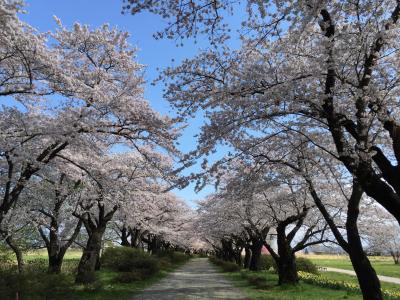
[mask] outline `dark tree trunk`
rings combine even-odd
[[[279,281],[279,284],[298,284],[298,279],[295,255],[290,243],[287,239],[286,232],[285,233],[286,228],[286,224],[282,223],[277,226],[277,238],[278,252],[279,258],[277,261]]]
[[[264,242],[263,240],[255,239],[252,240],[252,245],[250,246],[251,252],[251,257],[250,261],[249,268],[251,271],[256,271],[260,270],[260,261],[261,253]]]
[[[233,262],[235,262],[235,254],[234,252],[232,240],[223,240],[225,239],[221,240],[222,250],[222,256],[221,258],[226,261]]]
[[[242,267],[242,255],[241,255],[243,248],[241,247],[237,247],[239,248],[235,249],[235,261],[238,266]]]
[[[161,245],[161,241],[158,236],[154,235],[150,238],[149,247],[149,252],[152,254],[156,254],[160,251]]]
[[[13,236],[8,235],[5,240],[7,244],[12,250],[14,253],[16,257],[17,261],[18,272],[21,274],[23,271],[24,265],[23,252],[15,242],[12,237]]]
[[[98,254],[97,253],[97,258],[95,267],[95,271],[99,271],[101,267],[100,254],[100,250]],[[101,246],[100,249],[101,251]]]
[[[363,249],[357,225],[357,221],[359,213],[359,205],[363,192],[359,184],[353,184],[353,192],[348,205],[348,211],[346,223],[346,228],[348,239],[348,253],[359,282],[360,287],[364,299],[377,300],[383,299],[381,289],[380,282],[375,271]]]
[[[295,284],[297,283],[299,279],[298,278],[295,255],[293,253],[289,254],[289,252],[287,255],[279,257],[278,270],[279,280],[279,284]]]
[[[100,268],[100,255],[102,244],[102,240],[107,224],[112,218],[118,208],[117,204],[107,214],[105,211],[104,205],[101,200],[102,200],[101,196],[98,200],[98,216],[95,220],[88,212],[81,215],[75,214],[83,223],[88,234],[88,239],[78,266],[78,271],[75,279],[76,283],[89,283],[95,280],[94,272],[98,268]]]
[[[55,274],[59,274],[61,271],[63,260],[65,253],[65,251],[58,251],[60,252],[50,253],[48,252],[49,263],[48,266],[48,273]]]
[[[354,269],[355,270],[364,299],[379,300],[383,299],[379,280],[368,258],[363,249],[362,244],[358,230],[357,222],[359,213],[359,206],[363,192],[361,185],[357,180],[353,179],[353,187],[352,194],[349,200],[346,224],[347,240],[345,240],[332,219],[312,185],[312,181],[309,181],[311,194],[315,202],[331,229],[340,246],[348,253]]]
[[[48,273],[53,274],[60,274],[64,257],[66,252],[71,245],[75,240],[80,231],[83,221],[79,220],[72,234],[66,242],[61,246],[62,241],[58,235],[59,226],[56,218],[53,216],[49,227],[53,229],[49,233],[49,237],[47,237],[45,233],[40,226],[38,229],[40,234],[46,245],[48,256]]]
[[[121,230],[121,245],[127,247],[131,246],[130,245],[130,243],[128,239],[129,237],[129,233],[128,229],[124,226]]]
[[[244,268],[249,268],[250,264],[251,255],[251,251],[249,247],[245,247],[245,251],[244,264]]]
[[[400,252],[396,251],[390,251],[392,257],[394,261],[394,264],[397,264],[395,265],[399,264],[400,254]]]
[[[353,249],[350,245],[350,250],[349,254],[354,270],[357,275],[358,281],[363,295],[363,299],[374,300],[380,300],[384,298],[382,296],[380,282],[373,267],[362,249]]]
[[[138,248],[141,242],[141,239],[143,232],[139,229],[134,228],[136,229],[131,229],[130,232],[131,239],[131,243],[130,243],[132,248]]]
[[[76,278],[76,283],[89,283],[94,280],[94,273],[98,264],[99,254],[100,254],[102,238],[105,230],[105,226],[91,230],[90,229],[89,237],[85,248],[78,266],[78,272]]]

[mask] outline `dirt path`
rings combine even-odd
[[[383,282],[387,282],[391,283],[400,284],[400,278],[390,277],[388,276],[378,275],[379,280]],[[351,275],[356,276],[356,274],[354,271],[342,269],[336,268],[326,267],[326,271],[335,272]]]
[[[209,262],[207,258],[198,258],[191,260],[186,264],[167,276],[158,283],[146,289],[140,294],[133,297],[132,300],[136,300],[141,299],[145,300],[184,299],[195,299],[199,300],[214,299],[222,299],[243,300],[247,299],[244,295],[221,275],[216,270]]]

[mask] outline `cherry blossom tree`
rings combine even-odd
[[[362,225],[362,229],[361,231],[368,242],[368,246],[367,250],[371,253],[375,253],[383,255],[390,255],[396,265],[400,263],[400,230],[399,226],[393,217],[380,207],[375,205],[374,207],[370,208],[361,216],[365,219]]]
[[[2,0],[0,3],[0,22],[1,26],[0,39],[0,96],[15,96],[32,93],[39,94],[50,94],[55,90],[52,86],[64,78],[63,72],[56,67],[57,58],[55,53],[49,49],[46,45],[47,34],[42,34],[18,18],[17,13],[23,13],[23,1],[8,1]]]
[[[73,243],[80,232],[82,225],[82,221],[73,216],[73,211],[78,201],[79,191],[82,187],[81,180],[70,175],[66,167],[59,163],[58,168],[48,166],[40,171],[37,175],[41,179],[30,182],[25,190],[25,194],[28,199],[25,209],[29,210],[31,218],[37,227],[48,253],[48,273],[60,273],[65,253]]]
[[[397,77],[398,20],[400,12],[400,2],[392,0],[378,2],[362,1],[355,2],[349,1],[287,1],[247,2],[248,17],[243,21],[242,48],[238,50],[231,50],[221,44],[228,32],[224,23],[225,12],[233,14],[237,6],[233,2],[223,1],[218,3],[203,1],[194,1],[184,7],[177,1],[158,2],[130,0],[125,9],[135,14],[143,10],[149,10],[169,20],[170,24],[164,31],[165,36],[176,38],[195,35],[199,33],[210,34],[217,49],[205,52],[193,59],[185,60],[178,68],[166,70],[165,76],[172,82],[165,94],[182,113],[192,114],[201,109],[205,109],[210,120],[201,141],[205,151],[209,150],[212,144],[224,137],[226,132],[241,133],[235,129],[240,126],[255,126],[269,120],[279,120],[286,123],[296,121],[315,124],[330,135],[339,159],[349,172],[355,176],[366,193],[377,201],[400,221],[400,203],[396,186],[397,166],[393,164],[397,156],[396,128],[398,88]]]
[[[10,211],[15,206],[27,185],[41,170],[57,159],[71,158],[74,152],[87,157],[90,152],[105,153],[115,147],[127,147],[145,158],[150,149],[162,149],[172,154],[178,154],[173,144],[177,133],[171,119],[160,115],[152,109],[147,101],[143,99],[143,77],[142,66],[134,61],[136,49],[127,43],[128,34],[105,26],[93,30],[86,26],[75,24],[72,30],[66,28],[57,19],[58,31],[49,34],[49,40],[19,20],[16,14],[20,6],[16,3],[9,1],[0,1],[2,30],[10,30],[19,37],[10,38],[6,32],[2,32],[4,55],[0,65],[0,75],[4,76],[2,90],[9,97],[0,111],[0,171],[1,198],[0,207],[0,232],[4,239],[9,235],[3,223]],[[15,52],[17,47],[30,53],[29,64],[19,61],[24,52]],[[45,71],[42,62],[51,67],[51,71]],[[32,57],[35,53],[39,57]]]
[[[400,12],[400,1],[390,0],[377,2],[365,1],[247,1],[247,14],[242,24],[240,49],[231,50],[222,43],[229,35],[226,16],[233,14],[241,7],[234,2],[223,1],[218,3],[203,1],[194,1],[182,6],[178,1],[159,2],[130,0],[124,10],[135,14],[144,10],[149,10],[169,20],[169,26],[159,35],[178,39],[207,33],[214,47],[191,59],[184,60],[180,66],[166,70],[163,77],[170,82],[166,95],[183,116],[189,116],[205,110],[208,121],[199,140],[199,146],[193,157],[211,152],[220,141],[235,145],[248,135],[266,139],[288,128],[301,134],[308,128],[312,134],[304,137],[335,158],[352,178],[352,193],[349,197],[348,218],[349,241],[351,251],[363,253],[356,224],[363,192],[375,199],[400,222],[400,203],[397,188],[397,160],[398,76],[398,20]],[[353,255],[360,270],[359,274],[370,274],[370,290],[367,285],[368,279],[359,277],[364,296],[373,299],[382,299],[378,281],[365,255],[360,260]]]
[[[210,245],[218,258],[228,261],[232,261],[241,264],[241,253],[244,248],[241,241],[246,238],[246,234],[237,219],[236,208],[228,209],[227,202],[222,199],[219,199],[218,195],[210,195],[209,197],[199,202],[198,215],[194,225],[200,239]]]
[[[367,200],[359,183],[352,175],[347,173],[338,162],[336,157],[320,147],[311,140],[305,138],[307,132],[304,128],[300,135],[296,132],[290,131],[275,135],[264,144],[259,143],[259,149],[253,148],[254,152],[252,156],[256,158],[260,165],[283,165],[293,172],[293,176],[297,176],[306,184],[308,191],[314,202],[324,218],[337,242],[349,255],[364,295],[376,295],[381,298],[379,280],[364,250],[363,244],[358,222],[361,209],[367,212],[369,207],[364,204]],[[361,225],[365,222],[363,217]]]
[[[120,241],[121,245],[138,248],[140,244],[147,243],[147,250],[154,253],[176,247],[184,249],[188,249],[191,245],[189,236],[193,236],[193,231],[191,227],[191,223],[192,212],[183,201],[170,192],[155,192],[153,193],[147,193],[147,195],[139,195],[131,200],[129,205],[125,205],[118,211],[114,221],[114,228]]]
[[[25,239],[24,230],[32,231],[29,229],[34,228],[34,224],[31,220],[24,201],[17,204],[13,208],[6,216],[4,224],[4,229],[8,234],[2,236],[2,240],[12,251],[16,257],[18,272],[23,273],[25,263],[24,256],[24,251],[32,249],[29,246],[25,244]]]
[[[295,255],[295,253],[309,246],[329,241],[327,237],[327,226],[312,200],[304,183],[293,178],[292,174],[286,174],[284,169],[274,168],[268,165],[257,164],[253,165],[248,162],[243,162],[230,169],[229,174],[236,172],[235,176],[229,179],[224,188],[224,197],[230,199],[229,206],[233,206],[233,202],[240,203],[244,210],[242,220],[237,220],[241,224],[246,224],[244,228],[251,240],[251,256],[250,269],[256,269],[261,252],[261,246],[266,246],[270,253],[276,261],[278,267],[279,283],[294,283],[298,282]],[[267,241],[267,234],[273,228],[277,235],[277,242],[278,248],[276,252]],[[256,220],[252,219],[257,216]]]
[[[164,187],[160,184],[160,180],[166,180],[168,175],[172,172],[171,161],[167,157],[149,149],[142,149],[141,153],[136,152],[101,155],[68,156],[57,155],[62,159],[75,166],[77,171],[82,174],[83,189],[80,190],[79,200],[74,210],[73,215],[82,221],[88,235],[88,239],[79,264],[76,282],[83,283],[91,280],[94,271],[100,267],[99,262],[102,240],[107,226],[114,216],[118,209],[134,212],[134,204],[139,200],[142,205],[146,205],[146,201],[153,193],[161,193]]]

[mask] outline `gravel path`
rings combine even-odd
[[[335,272],[351,275],[356,276],[356,274],[354,271],[342,269],[337,268],[325,267],[326,271]],[[388,276],[378,275],[379,280],[383,282],[387,282],[391,283],[400,284],[400,278],[390,277]]]
[[[244,295],[221,275],[216,270],[210,263],[207,258],[197,258],[191,260],[186,264],[167,276],[158,283],[146,289],[140,294],[133,297],[132,300],[136,300],[140,299],[147,300],[163,300],[172,299],[176,300],[183,299],[222,299],[243,300],[247,299]]]

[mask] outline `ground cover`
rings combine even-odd
[[[72,299],[76,300],[85,299],[91,300],[120,299],[128,299],[142,290],[164,278],[167,274],[186,262],[187,259],[171,259],[171,255],[151,256],[151,260],[155,262],[157,266],[153,273],[138,277],[133,278],[129,278],[129,282],[125,283],[126,279],[123,275],[127,274],[111,268],[103,268],[95,274],[96,279],[94,283],[86,285],[78,285],[74,284],[75,272],[81,253],[79,250],[70,250],[66,255],[61,274],[55,275],[47,274],[47,253],[44,251],[37,251],[26,253],[25,257],[26,263],[25,271],[23,275],[18,275],[15,269],[5,265],[0,266],[0,299],[16,299],[16,294],[21,299],[27,300],[46,299]]]
[[[299,272],[300,282],[297,286],[287,285],[277,286],[278,275],[271,271],[265,271],[253,272],[246,270],[235,272],[231,270],[227,271],[225,267],[216,264],[228,279],[232,281],[251,299],[311,299],[360,299],[362,298],[358,283],[357,278],[354,276],[332,272],[320,272],[320,274],[312,274],[305,272]],[[382,283],[382,289],[384,293],[384,299],[400,299],[400,286],[392,283]],[[330,262],[334,260],[340,264],[345,265],[346,261],[345,257],[334,258],[326,257],[322,259]],[[386,262],[385,258],[375,259],[375,263]]]
[[[250,300],[259,300],[263,299],[268,300],[276,299],[287,300],[319,300],[342,299],[347,299],[351,300],[362,299],[361,294],[347,291],[320,287],[318,286],[301,282],[297,286],[287,285],[277,286],[278,277],[276,274],[272,274],[264,271],[260,272],[255,272],[241,271],[243,272],[229,273],[224,273],[224,276],[230,280],[245,293]],[[256,278],[262,278],[265,280],[258,279]]]

